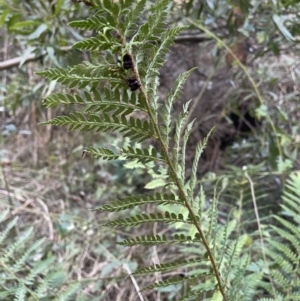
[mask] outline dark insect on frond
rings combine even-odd
[[[138,80],[134,77],[132,78],[128,78],[127,81],[129,88],[130,86],[131,91],[135,91],[140,88],[141,85]]]
[[[127,53],[123,56],[123,68],[127,70],[131,68],[132,68],[133,64],[131,55]]]

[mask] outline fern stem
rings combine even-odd
[[[140,90],[143,96],[148,113],[149,116],[158,140],[161,145],[165,158],[170,169],[172,174],[174,175],[174,179],[175,183],[179,190],[180,194],[183,198],[185,205],[189,212],[191,220],[192,220],[200,236],[202,242],[206,250],[214,272],[215,277],[216,277],[219,289],[224,301],[228,301],[222,282],[216,262],[212,252],[206,239],[204,233],[201,228],[197,221],[196,217],[192,208],[189,203],[188,198],[185,192],[183,184],[179,178],[176,172],[176,168],[175,168],[169,155],[167,146],[164,144],[161,132],[153,114],[151,110],[147,93],[143,85],[142,85],[139,73],[136,67],[135,61],[133,59],[133,72],[136,78],[141,84]]]

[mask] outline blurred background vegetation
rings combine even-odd
[[[17,234],[22,233],[32,226],[32,231],[18,251],[26,250],[32,241],[45,238],[35,255],[31,257],[32,262],[51,259],[46,269],[64,276],[56,277],[56,293],[64,291],[74,284],[82,284],[80,291],[70,289],[70,293],[96,300],[135,300],[135,292],[129,279],[124,280],[124,264],[132,270],[145,263],[157,263],[160,258],[183,255],[174,247],[169,250],[145,249],[144,255],[134,249],[126,250],[115,244],[119,237],[126,238],[127,234],[119,230],[108,230],[97,227],[108,216],[91,209],[131,193],[139,194],[163,186],[166,180],[164,170],[156,170],[149,164],[124,164],[120,161],[106,162],[80,156],[86,146],[117,146],[119,137],[115,135],[84,134],[48,126],[39,126],[39,123],[57,115],[66,113],[67,107],[51,109],[43,107],[43,99],[54,91],[66,89],[55,82],[49,82],[36,75],[35,71],[56,67],[72,66],[84,60],[97,59],[98,53],[84,53],[72,48],[73,43],[83,39],[84,33],[73,29],[67,24],[73,20],[83,19],[89,16],[88,6],[82,1],[57,0],[39,1],[0,0],[0,177],[0,212],[9,209],[3,217],[0,229],[4,230],[14,217],[18,217],[6,244],[14,242]],[[300,115],[299,86],[300,68],[299,56],[300,26],[300,6],[298,1],[286,0],[264,1],[231,0],[174,1],[169,16],[169,26],[175,23],[190,25],[189,29],[177,39],[161,72],[160,96],[162,100],[174,82],[178,74],[193,67],[198,67],[186,84],[184,93],[177,105],[179,111],[184,102],[193,99],[190,119],[197,118],[190,145],[189,165],[192,161],[196,140],[204,138],[212,127],[216,127],[199,165],[199,180],[203,185],[208,203],[214,196],[214,187],[220,187],[220,223],[226,221],[229,213],[236,218],[243,232],[249,234],[249,244],[253,247],[259,244],[257,223],[272,223],[272,213],[280,213],[281,195],[286,180],[292,172],[299,171],[300,163],[299,149],[300,145],[299,119]],[[175,300],[176,291],[180,288],[174,286],[167,291],[145,293],[146,300]],[[14,288],[18,274],[11,271],[14,275],[4,286]],[[226,47],[234,53],[243,65],[237,64]],[[199,19],[204,23],[202,29],[192,24]],[[157,233],[173,230],[169,229],[152,229]],[[51,294],[42,293],[49,298],[39,300],[51,300]],[[120,277],[120,281],[115,281],[111,277]],[[254,209],[259,212],[259,221]],[[156,279],[141,279],[148,282]],[[148,0],[149,8],[153,1]]]

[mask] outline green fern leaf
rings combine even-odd
[[[33,229],[34,228],[30,227],[19,236],[14,243],[10,244],[7,249],[5,249],[3,253],[2,261],[5,262],[10,258],[14,258],[14,254],[18,249],[22,247],[32,234],[33,233]]]
[[[149,149],[140,149],[138,148],[134,149],[131,147],[126,148],[128,149],[123,148],[121,152],[122,156],[123,156],[128,159],[132,160],[136,160],[139,162],[145,163],[150,162],[154,162],[158,161],[165,162],[165,160],[160,156],[158,156],[157,150],[154,148],[153,147]]]
[[[90,154],[94,157],[99,158],[101,158],[105,160],[117,160],[122,156],[115,153],[111,150],[107,148],[100,148],[88,147],[86,150],[86,152]]]
[[[35,279],[37,275],[45,271],[50,268],[51,264],[53,264],[55,260],[55,257],[51,257],[44,260],[36,263],[30,271],[30,272],[26,277],[24,281],[25,284],[28,285],[33,285]]]
[[[287,241],[291,243],[296,250],[299,250],[300,247],[299,236],[297,238],[296,236],[291,234],[290,232],[283,229],[278,228],[273,226],[274,231],[278,233],[280,237]]]
[[[291,267],[292,266],[297,264],[299,259],[296,253],[291,250],[287,245],[274,240],[270,240],[269,243],[276,251],[275,257],[277,257],[277,253],[279,258],[280,254],[284,255],[285,256],[281,258],[285,258],[291,263]],[[300,233],[299,234],[300,236]]]
[[[150,290],[156,288],[164,287],[180,283],[190,280],[194,280],[199,278],[200,277],[204,275],[194,275],[192,276],[180,277],[176,277],[161,281],[158,282],[154,284],[144,287],[141,291]]]
[[[54,300],[55,301],[65,301],[74,300],[74,295],[78,290],[80,287],[80,283],[77,283],[70,286],[57,296]]]
[[[25,296],[26,298],[26,288],[24,284],[20,282],[18,287],[15,293],[15,296],[14,301],[26,301]]]
[[[96,89],[92,90],[93,95],[85,91],[84,94],[86,99],[84,104],[89,105],[85,112],[92,113],[96,113],[100,111],[107,113],[113,111],[113,115],[122,114],[120,115],[125,116],[135,111],[144,111],[145,113],[145,108],[141,105],[140,101],[136,96],[136,94],[132,94],[129,96],[126,89],[121,95],[118,90],[112,91],[106,88],[104,89],[105,97],[103,98]]]
[[[0,238],[0,247],[3,243],[3,242],[7,237],[11,229],[17,224],[18,220],[18,218],[16,217],[10,221],[2,232],[1,231]],[[7,210],[6,209],[3,213],[3,219],[8,215],[9,211]]]
[[[142,121],[136,118],[130,117],[128,122],[124,116],[118,117],[114,115],[110,116],[104,112],[101,117],[94,114],[90,114],[87,119],[81,112],[75,113],[70,113],[69,116],[59,116],[55,118],[41,124],[50,124],[58,126],[68,125],[70,130],[105,132],[112,131],[110,132],[118,131],[123,134],[124,137],[129,137],[133,140],[137,140],[140,142],[152,138],[156,138],[153,131],[150,127],[149,122],[146,120]]]
[[[186,236],[183,234],[175,234],[173,238],[172,239],[168,239],[163,235],[164,236],[154,235],[156,236],[151,235],[141,236],[124,240],[120,242],[118,242],[118,244],[126,246],[143,245],[156,245],[164,243],[169,243],[167,244],[176,243],[184,243],[188,242],[190,243],[194,242],[198,242],[201,240],[198,238],[193,238],[190,236]]]
[[[101,81],[108,81],[111,83],[115,82],[118,83],[122,83],[122,80],[116,78],[113,72],[109,66],[100,64],[96,66],[89,63],[85,62],[85,64],[78,65],[72,68],[62,69],[64,68],[53,68],[48,70],[35,72],[38,74],[45,77],[51,80],[54,80],[58,82],[62,85],[66,85],[70,88],[75,88],[77,85],[79,89],[83,89],[88,85],[97,84]]]
[[[186,152],[186,148],[188,139],[192,130],[192,125],[193,127],[194,120],[188,124],[186,128],[186,130],[184,134],[183,140],[182,151],[182,156],[180,160],[180,165],[182,166],[181,171],[181,178],[184,179],[185,179],[185,174]],[[201,208],[201,206],[198,207]]]
[[[119,199],[121,200],[114,201],[109,204],[104,205],[100,207],[96,208],[96,210],[114,212],[120,211],[138,206],[154,203],[158,205],[164,205],[168,204],[183,205],[183,201],[182,200],[177,198],[174,194],[163,194],[157,193],[154,195],[150,195],[130,196],[126,197]]]
[[[42,297],[46,295],[50,287],[52,289],[59,288],[64,285],[66,279],[66,275],[65,274],[62,270],[58,270],[58,271],[51,272],[44,277],[42,282],[40,283],[39,284],[36,290],[37,295],[40,297]]]
[[[131,6],[135,3],[137,2],[134,0],[120,0],[119,3],[122,10],[122,13],[130,11]]]
[[[175,83],[173,89],[169,92],[166,100],[162,109],[162,118],[163,122],[162,127],[162,133],[165,139],[167,147],[169,144],[169,135],[171,131],[171,124],[173,117],[171,113],[175,100],[179,99],[180,95],[182,94],[182,90],[183,86],[191,72],[195,70],[195,68],[194,68],[190,70],[181,74],[180,74]]]
[[[72,48],[81,50],[92,51],[101,51],[109,49],[115,44],[115,42],[110,40],[104,36],[101,36],[97,37],[93,37],[86,39],[82,41],[77,42],[74,44],[73,44]]]
[[[125,246],[144,245],[156,245],[163,244],[168,242],[166,237],[165,235],[159,236],[161,235],[147,235],[145,236],[141,236],[124,240],[120,242],[117,242],[117,244]]]
[[[190,188],[189,198],[192,200],[193,200],[193,192],[195,188],[197,180],[198,163],[201,155],[203,152],[205,148],[210,135],[213,130],[212,128],[204,140],[199,142],[196,148],[195,156],[194,159],[192,167],[192,171],[191,176],[189,188]]]
[[[156,49],[155,54],[150,63],[148,67],[146,78],[146,88],[148,83],[151,81],[151,78],[158,75],[158,71],[157,70],[161,68],[165,62],[165,56],[169,49],[169,48],[174,42],[175,37],[181,32],[187,28],[188,27],[175,27],[164,32],[161,36],[161,42],[158,48]]]
[[[185,221],[183,215],[181,214],[169,213],[171,212],[166,211],[165,214],[160,213],[154,214],[155,213],[146,214],[142,214],[130,217],[124,219],[120,219],[108,222],[103,225],[104,226],[112,227],[127,226],[136,226],[144,223],[155,222],[160,222],[175,223],[177,222],[188,223],[192,222],[189,220]]]
[[[185,266],[193,265],[204,261],[200,258],[192,258],[194,259],[181,260],[173,261],[168,263],[162,264],[157,264],[139,269],[137,270],[133,273],[131,274],[148,274],[158,272],[164,272],[168,271],[173,270],[180,267]]]
[[[198,296],[202,293],[198,292],[189,292],[189,293],[185,295],[177,301],[192,301],[197,300],[196,297],[200,297]]]
[[[6,210],[2,210],[2,212],[0,214],[0,223],[4,221],[7,217],[8,216],[10,211],[8,210],[10,209],[4,209]]]
[[[73,96],[69,94],[66,94],[59,93],[55,94],[52,94],[45,99],[44,102],[45,106],[48,108],[53,108],[60,104],[86,104],[86,102],[78,95]]]
[[[95,15],[90,18],[88,18],[85,20],[78,20],[69,22],[69,26],[70,24],[72,27],[84,30],[88,30],[93,31],[91,30],[102,31],[105,27],[107,22],[105,18],[103,16]]]
[[[25,263],[28,258],[32,253],[43,245],[45,241],[45,239],[40,239],[42,240],[35,241],[17,261],[10,267],[13,272],[17,272],[17,271],[21,270],[21,268]]]
[[[126,25],[126,29],[124,33],[124,36],[128,36],[131,35],[132,30],[135,30],[137,26],[138,22],[136,21],[140,20],[140,17],[143,12],[144,12],[146,4],[146,0],[140,0],[133,9],[128,9],[127,7],[125,8],[121,3],[122,10],[122,14],[126,15],[125,22],[124,22]],[[127,2],[126,0],[125,3]]]
[[[179,165],[179,157],[181,149],[181,141],[182,131],[186,123],[186,119],[188,112],[188,110],[187,110],[189,102],[184,106],[184,108],[183,112],[181,112],[178,118],[176,123],[176,127],[174,139],[174,146],[172,152],[172,162],[175,169],[176,174],[179,168],[181,170],[178,174],[179,178],[182,174],[181,169],[181,165]],[[184,178],[182,178],[182,181],[184,181]]]

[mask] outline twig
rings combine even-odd
[[[128,265],[124,263],[123,266],[123,267],[127,272],[130,277],[133,284],[135,288],[140,300],[143,301],[144,301],[144,299],[141,293],[140,294],[140,289],[134,277],[133,276],[131,271]]]
[[[254,188],[254,184],[251,178],[248,174],[246,170],[244,174],[249,183],[250,187],[253,204],[258,227],[258,229],[260,237],[262,253],[265,266],[269,273],[268,272],[268,277],[270,281],[272,289],[274,296],[276,296],[276,292],[272,278],[271,278],[269,266],[267,260],[265,251],[264,242],[261,226],[260,220],[257,203],[256,200],[255,192]]]
[[[52,241],[54,238],[54,230],[53,224],[49,216],[49,211],[47,206],[41,199],[37,198],[36,199],[36,200],[41,206],[44,210],[45,212],[43,214],[45,220],[47,221],[49,230],[49,239]]]
[[[8,183],[4,167],[1,164],[2,177],[6,191],[7,191],[8,201],[11,207],[13,207],[13,200],[12,200],[10,188]]]
[[[21,56],[1,62],[0,63],[0,70],[3,70],[12,68],[19,65],[22,60],[23,60],[23,56]],[[24,64],[29,62],[31,61],[35,61],[41,58],[47,54],[47,51],[44,50],[40,55],[32,54],[31,54],[25,59]],[[59,50],[64,51],[69,51],[71,50],[71,46],[65,46],[67,47],[63,47]]]
[[[28,199],[22,206],[18,207],[11,212],[11,215],[16,215],[21,211],[22,211],[26,208],[32,203],[34,202],[34,199]]]

